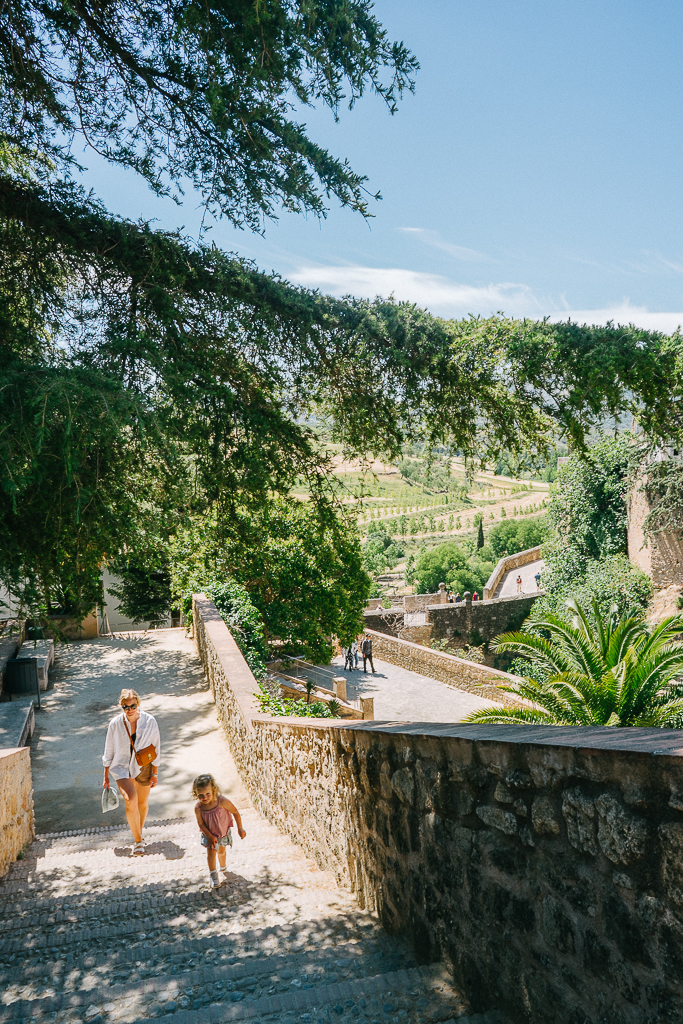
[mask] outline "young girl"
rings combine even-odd
[[[222,872],[227,878],[226,855],[226,847],[232,844],[231,829],[234,817],[240,838],[244,839],[247,832],[243,829],[239,812],[232,802],[220,794],[216,781],[211,774],[197,776],[193,783],[192,794],[198,801],[194,808],[201,834],[201,844],[207,848],[207,860],[210,873],[210,885],[213,889],[221,884],[216,866],[216,850]]]

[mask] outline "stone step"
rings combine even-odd
[[[210,982],[191,986],[191,995],[172,986],[173,978],[168,979],[166,988],[148,988],[147,984],[119,992],[115,987],[102,991],[94,989],[70,1008],[76,1011],[75,1016],[92,1024],[108,1020],[129,1024],[154,1017],[162,1024],[223,1024],[228,1021],[238,1020],[291,1018],[294,1013],[306,1024],[314,1018],[309,1012],[314,1009],[317,1019],[354,1019],[362,1013],[384,1021],[399,1019],[410,1021],[445,1021],[463,1016],[468,1009],[450,984],[442,967],[436,966],[412,968],[341,981],[324,980],[317,983],[305,980],[313,974],[284,979],[273,973],[271,986],[263,995],[255,977],[240,978],[240,987],[223,985],[222,989]],[[0,1008],[0,1022],[27,1020],[37,1021],[62,1011],[60,999],[54,998],[30,1001],[18,1000]]]
[[[269,956],[263,940],[254,955],[240,958],[223,953],[220,945],[203,949],[193,956],[184,943],[171,946],[171,954],[154,949],[144,963],[132,960],[136,953],[114,957],[109,951],[101,957],[87,956],[81,970],[74,964],[29,965],[23,972],[13,967],[2,972],[2,1004],[6,1009],[21,1002],[11,1013],[19,1017],[51,1012],[69,1007],[77,1008],[100,1002],[130,1003],[143,992],[146,1006],[173,1001],[184,1007],[209,992],[214,1001],[230,1001],[230,992],[246,990],[255,998],[276,990],[282,992],[321,982],[330,984],[418,966],[408,946],[385,953],[376,945],[344,945],[312,946],[296,951],[276,949]],[[136,1002],[138,1017],[141,1009]]]

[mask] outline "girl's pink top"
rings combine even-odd
[[[228,831],[233,825],[233,819],[231,813],[219,804],[215,808],[208,810],[201,810],[202,819],[208,830],[217,838],[221,838],[227,835]]]

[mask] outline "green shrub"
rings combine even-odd
[[[535,547],[546,541],[550,533],[550,528],[545,517],[521,521],[511,520],[492,527],[486,535],[486,543],[496,560],[509,555]]]
[[[332,718],[336,716],[326,703],[322,701],[307,703],[305,699],[287,699],[273,693],[260,682],[259,691],[254,694],[258,701],[262,712],[275,716],[292,716],[318,718]]]
[[[206,587],[206,593],[214,602],[255,677],[261,680],[265,675],[265,664],[268,654],[262,617],[253,604],[246,589],[234,580],[228,579],[221,582],[214,582]]]
[[[494,567],[493,561],[481,555],[488,549],[484,548],[476,554],[470,556],[457,542],[449,541],[429,549],[424,549],[418,557],[414,573],[417,593],[435,593],[442,581],[455,592],[474,591],[482,591]]]

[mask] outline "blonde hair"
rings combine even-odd
[[[119,705],[123,704],[124,699],[129,699],[134,696],[138,704],[140,704],[140,698],[138,694],[134,689],[130,688],[123,688],[120,694],[119,701]]]
[[[208,785],[210,785],[213,791],[214,797],[218,797],[220,791],[217,782],[212,774],[207,773],[198,776],[194,779],[192,787],[192,795],[194,798],[198,798],[200,788],[204,788]]]

